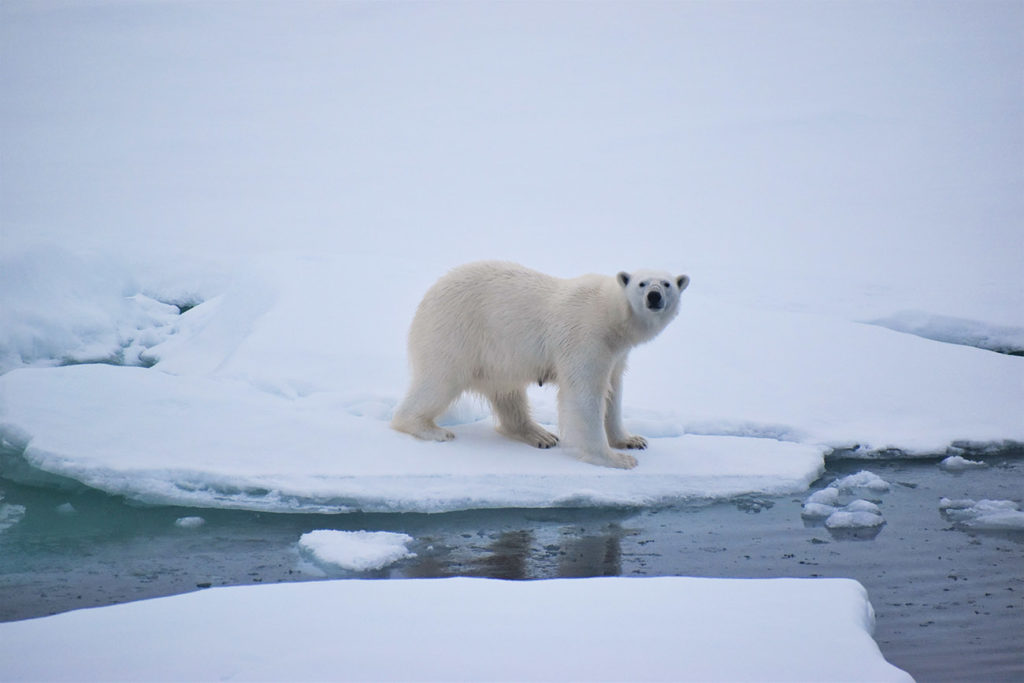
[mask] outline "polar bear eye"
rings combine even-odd
[[[644,288],[646,287],[648,283],[645,281],[638,284],[640,288]]]
[[[667,289],[670,289],[671,287],[670,283],[666,281],[662,281],[662,286]]]

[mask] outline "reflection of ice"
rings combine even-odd
[[[25,506],[13,504],[5,504],[0,502],[0,532],[2,532],[17,524],[24,517],[26,510]],[[2,495],[0,499],[2,502]]]

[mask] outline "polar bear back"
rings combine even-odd
[[[458,267],[440,279],[425,295],[414,318],[409,335],[410,359],[416,372],[431,371],[430,366],[442,366],[450,381],[487,392],[509,385],[554,381],[558,354],[571,346],[577,349],[581,338],[604,344],[606,337],[628,319],[629,305],[613,277],[587,275],[570,279],[556,278],[513,263],[486,261]]]

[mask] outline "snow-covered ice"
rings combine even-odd
[[[653,440],[636,471],[616,471],[579,462],[556,450],[534,449],[496,434],[489,418],[455,427],[458,438],[452,443],[423,443],[389,429],[386,420],[348,414],[346,396],[316,394],[298,399],[254,389],[241,381],[171,375],[154,369],[82,365],[59,368],[17,370],[0,377],[0,387],[19,400],[9,401],[2,420],[5,437],[34,468],[77,480],[102,491],[147,503],[242,508],[282,512],[409,511],[432,512],[473,508],[659,504],[676,500],[729,497],[756,490],[779,494],[803,490],[822,472],[822,449],[818,446],[751,438],[686,435]]]
[[[1012,530],[1019,531],[1024,530],[1024,514],[1019,503],[1011,500],[989,500],[957,499],[941,498],[939,506],[941,513],[948,519],[966,527],[984,530]]]
[[[872,637],[874,614],[862,585],[845,579],[791,580],[667,578],[604,578],[516,582],[476,579],[311,582],[217,589],[0,625],[0,665],[6,681],[103,679],[108,680],[348,680],[747,681],[911,681],[911,677],[885,661]],[[25,656],[42,642],[62,654],[58,657]]]
[[[992,4],[966,18],[953,7],[889,3],[866,12],[854,4],[830,3],[799,13],[784,4],[551,5],[308,5],[269,1],[250,13],[222,3],[54,4],[6,2],[0,24],[4,182],[0,186],[0,371],[0,411],[3,451],[44,470],[143,501],[280,510],[441,510],[500,505],[649,504],[687,498],[802,491],[822,468],[821,453],[937,455],[964,441],[981,446],[1024,441],[1024,362],[979,348],[1013,347],[1024,329],[1018,218],[1024,210],[1021,187],[1018,62],[1017,6]],[[452,444],[422,444],[390,434],[384,423],[406,387],[405,334],[420,296],[449,267],[479,258],[504,258],[562,276],[656,266],[692,275],[679,318],[656,341],[633,352],[624,391],[627,427],[652,439],[639,469],[623,478],[506,442],[491,433],[485,407],[465,400],[446,418],[459,438]],[[540,422],[555,423],[554,393],[540,389],[531,396]],[[115,364],[101,368],[44,367],[90,361]]]
[[[302,535],[299,541],[299,549],[306,553],[315,563],[356,571],[369,571],[381,569],[402,559],[415,556],[407,547],[414,539],[406,534],[389,532],[347,531],[322,529],[312,531]]]
[[[558,449],[542,453],[494,434],[484,405],[465,400],[446,418],[459,438],[448,444],[425,444],[388,430],[386,422],[406,386],[405,332],[420,294],[436,273],[412,262],[388,279],[397,304],[383,311],[361,284],[375,279],[376,265],[339,255],[277,254],[239,264],[225,289],[170,322],[165,340],[140,354],[153,368],[94,365],[19,369],[0,376],[0,435],[35,468],[147,502],[279,510],[447,510],[473,507],[599,504],[640,505],[753,492],[782,493],[803,490],[823,470],[822,454],[837,444],[939,453],[956,440],[1024,439],[1024,427],[1013,407],[1024,402],[1024,366],[1018,359],[814,315],[742,309],[695,293],[683,302],[680,318],[658,339],[634,352],[625,387],[626,427],[653,438],[637,470],[624,477],[570,460]],[[542,389],[531,394],[539,421],[555,424],[554,392]],[[949,375],[933,371],[938,367],[959,369]]]

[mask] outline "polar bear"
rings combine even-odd
[[[592,274],[570,279],[556,278],[513,263],[486,261],[460,266],[441,278],[426,293],[415,314],[407,341],[413,378],[407,395],[390,421],[393,428],[425,440],[448,441],[455,435],[434,422],[463,392],[475,392],[489,399],[501,433],[542,449],[557,445],[560,439],[532,420],[526,396],[528,384],[558,384],[558,415],[562,446],[582,461],[607,466],[632,469],[638,462],[633,456],[613,449],[644,449],[647,444],[645,438],[628,434],[622,425],[622,378],[629,349],[654,338],[677,314],[680,293],[689,285],[689,276],[650,270],[618,273],[615,277]]]

